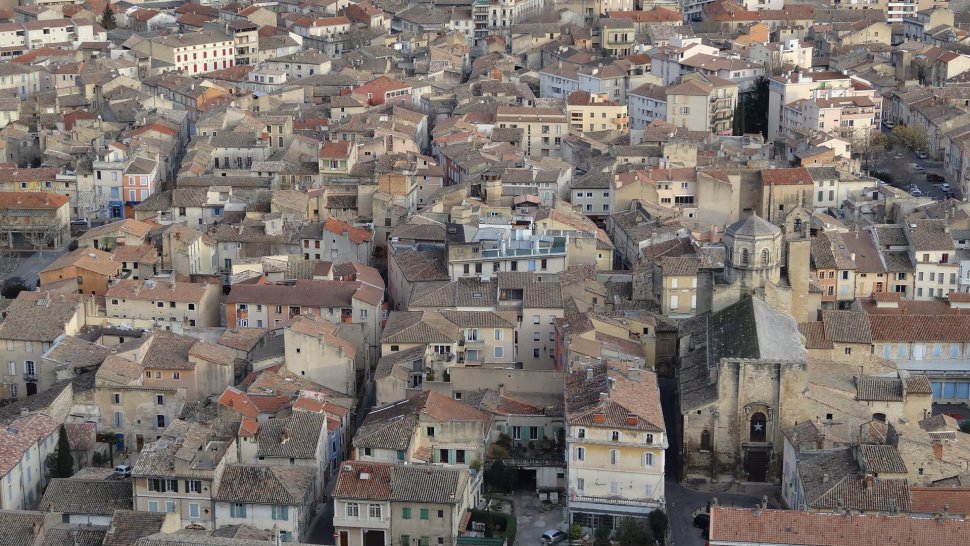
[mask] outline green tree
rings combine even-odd
[[[491,464],[486,470],[484,476],[485,483],[494,489],[500,491],[513,491],[518,481],[518,472],[516,468],[505,465],[500,459]]]
[[[658,544],[662,546],[665,542],[668,524],[668,518],[665,512],[658,510],[654,510],[647,518],[652,532]]]
[[[49,455],[46,461],[51,477],[58,478],[67,478],[74,474],[74,463],[65,427],[62,424],[59,431],[58,443],[55,451]]]
[[[649,522],[645,519],[639,518],[625,517],[620,521],[616,530],[615,541],[621,546],[642,546],[654,544],[654,536]]]
[[[117,25],[114,13],[111,7],[110,2],[108,2],[105,7],[100,20],[100,25],[107,31],[115,29]]]
[[[970,434],[970,419],[968,419],[960,422],[959,427],[962,432]]]
[[[610,537],[611,533],[610,529],[605,527],[600,527],[595,530],[594,537],[593,546],[612,546]]]

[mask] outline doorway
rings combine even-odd
[[[339,534],[339,545],[342,546],[349,546],[349,536],[348,531],[340,531]]]
[[[385,546],[384,531],[380,530],[365,530],[364,533],[364,546]]]
[[[765,451],[748,451],[746,455],[745,464],[745,471],[747,475],[747,481],[752,482],[766,482],[769,460],[769,452]]]
[[[31,396],[37,394],[38,390],[37,385],[35,382],[27,382],[26,385],[26,392],[27,396]]]

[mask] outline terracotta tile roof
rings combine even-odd
[[[939,514],[946,508],[950,514],[966,517],[970,514],[970,487],[932,487],[912,486],[910,490],[911,502],[911,509],[912,513]]]
[[[353,226],[347,222],[338,219],[334,217],[330,217],[326,221],[323,226],[325,230],[338,235],[346,235],[353,242],[357,244],[371,240],[373,235],[372,232],[366,229]]]
[[[132,494],[133,489],[130,482],[115,480],[87,480],[68,478],[52,478],[49,483],[39,506],[47,511],[58,512],[69,514],[102,515],[111,515],[117,510],[131,510],[133,505]]]
[[[117,232],[127,235],[132,235],[136,237],[143,238],[151,231],[151,224],[132,219],[126,219],[120,221],[114,222],[90,229],[78,238],[81,240],[88,240],[97,238]]]
[[[827,336],[831,341],[841,343],[860,343],[867,344],[871,342],[871,334],[868,316],[865,312],[851,311],[826,311],[821,314]]]
[[[91,447],[95,441],[96,427],[95,423],[65,423],[64,426],[68,436],[69,444],[72,450],[86,450]]]
[[[0,324],[0,339],[21,340],[51,342],[66,332],[66,326],[78,312],[78,305],[74,303],[43,298],[35,300],[21,296],[9,304],[6,310],[7,315],[5,320]]]
[[[391,472],[391,500],[401,502],[440,504],[457,504],[460,500],[460,496],[467,486],[468,474],[466,470],[437,466],[409,465],[396,465]]]
[[[341,464],[332,495],[334,498],[349,499],[384,500],[389,500],[391,496],[391,485],[394,464],[356,461],[346,461]]]
[[[319,153],[319,157],[326,158],[347,159],[350,155],[350,149],[353,143],[349,141],[326,141],[321,148]]]
[[[664,257],[660,259],[660,268],[664,276],[695,276],[700,265],[700,261],[696,256],[674,257]]]
[[[414,429],[418,424],[420,415],[441,422],[454,421],[480,421],[484,435],[490,426],[491,416],[487,413],[434,391],[424,391],[405,400],[372,409],[352,440],[355,448],[368,447],[393,450],[406,450],[410,444]]]
[[[243,392],[236,388],[230,386],[219,396],[218,403],[250,419],[256,419],[261,415],[274,415],[289,404],[294,399],[290,396],[276,395],[262,395]]]
[[[15,510],[0,511],[0,544],[7,546],[34,546],[39,532],[35,530],[43,527],[45,519],[44,513],[38,512]]]
[[[658,432],[665,432],[665,424],[661,408],[656,374],[645,370],[629,371],[622,365],[610,363],[575,372],[567,375],[565,391],[565,411],[567,420],[571,426],[598,426]],[[630,417],[636,418],[634,424],[630,424]]]
[[[89,271],[107,276],[114,276],[121,272],[121,261],[115,262],[111,253],[92,248],[86,248],[82,247],[63,255],[41,271],[41,273],[45,272],[54,271],[68,267],[73,266],[80,270]]]
[[[858,446],[860,456],[863,470],[877,475],[886,473],[891,474],[903,474],[907,473],[907,468],[897,447],[892,445],[877,445],[863,444]]]
[[[308,489],[313,487],[317,469],[313,467],[299,466],[281,466],[232,464],[225,468],[218,491],[212,498],[216,501],[297,506],[302,506]]]
[[[8,424],[4,429],[0,429],[0,476],[6,476],[21,460],[27,450],[41,439],[50,435],[59,428],[59,424],[46,414],[34,413],[17,419]]]
[[[764,185],[811,185],[813,182],[811,175],[807,168],[801,167],[795,168],[763,169],[761,171],[762,181]]]
[[[961,343],[970,341],[970,315],[892,315],[870,314],[871,337],[874,342],[946,342]]]
[[[158,263],[160,259],[154,246],[150,245],[122,245],[115,248],[113,254],[113,260],[120,264],[126,263],[135,264],[135,263],[149,265]]]
[[[710,527],[711,544],[727,543],[830,546],[910,546],[920,544],[931,544],[935,546],[963,546],[970,535],[970,520],[920,518],[905,516],[862,514],[845,515],[841,513],[792,511],[786,510],[757,510],[717,506],[712,508]]]
[[[0,208],[5,209],[13,208],[18,209],[56,209],[67,204],[71,198],[65,195],[43,192],[0,192]]]
[[[257,435],[257,456],[263,457],[306,459],[315,459],[317,446],[326,423],[326,416],[321,414],[309,412],[296,412],[290,418],[270,419],[260,425]]]
[[[897,509],[903,512],[908,512],[910,508],[910,502],[908,484],[905,479],[872,479],[867,483],[867,477],[846,476],[833,487],[817,498],[811,504],[811,508],[819,510],[826,509],[831,510],[839,507],[851,510],[890,512]]]
[[[173,282],[149,280],[122,280],[110,288],[105,294],[106,298],[127,300],[152,301],[152,302],[161,301],[166,302],[171,301],[197,303],[201,301],[207,289],[208,284],[184,282]]]
[[[125,510],[117,510],[113,515],[103,541],[103,546],[131,546],[137,539],[159,532],[165,520],[165,514]]]
[[[824,324],[820,321],[801,323],[798,325],[799,331],[806,339],[806,349],[820,349],[824,350],[833,348],[832,340],[827,337]]]

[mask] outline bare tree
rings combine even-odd
[[[25,233],[25,237],[31,245],[38,249],[40,256],[43,256],[44,249],[49,245],[57,241],[58,237],[64,233],[64,228],[59,217],[54,213],[48,217],[39,219],[39,221],[30,225],[34,228],[29,232]]]
[[[0,280],[5,280],[12,276],[19,268],[21,261],[21,253],[13,249],[13,233],[8,229],[9,209],[4,208],[0,208]]]

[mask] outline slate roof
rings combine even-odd
[[[85,368],[100,365],[109,354],[111,350],[107,347],[87,341],[75,336],[68,336],[43,355],[45,359],[75,368]]]
[[[111,515],[117,510],[131,510],[133,506],[133,488],[130,482],[122,480],[85,480],[69,478],[52,478],[46,490],[39,506],[45,510],[70,514],[101,515]]]
[[[493,279],[483,282],[479,277],[463,277],[417,296],[410,303],[410,307],[427,307],[434,308],[457,307],[494,307],[497,303],[497,282]],[[446,273],[446,270],[442,267],[442,271]]]
[[[244,465],[235,464],[227,466],[223,474],[218,493],[212,498],[217,501],[298,506],[303,505],[308,489],[312,488],[316,475],[316,467],[296,466]]]
[[[458,341],[460,334],[457,326],[436,311],[393,311],[388,318],[382,334],[381,343],[453,343]]]
[[[752,214],[732,224],[726,228],[725,232],[732,235],[753,236],[772,236],[780,234],[780,229],[766,220],[755,214]]]
[[[908,485],[906,479],[873,479],[871,483],[867,488],[865,477],[847,476],[809,505],[816,510],[841,508],[851,510],[891,512],[897,510],[904,512],[910,512],[910,501]]]
[[[930,251],[953,250],[954,246],[953,239],[947,228],[947,220],[912,220],[905,225],[911,239],[913,248],[918,252],[923,251]]]

